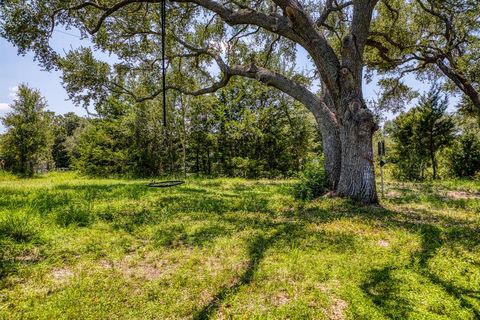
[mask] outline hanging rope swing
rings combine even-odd
[[[163,113],[163,128],[164,126],[166,140],[168,141],[169,138],[167,124],[167,110],[166,105],[167,101],[166,96],[166,67],[165,62],[166,24],[166,0],[161,1],[161,45],[162,77],[162,91]],[[173,180],[157,182],[154,180],[147,185],[149,187],[170,187],[179,185],[184,183],[184,181],[178,180]]]

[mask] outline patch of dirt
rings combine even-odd
[[[335,298],[332,305],[330,307],[326,312],[327,317],[331,320],[344,320],[345,318],[345,310],[346,310],[348,306],[346,302],[345,301],[341,299]]]
[[[213,297],[213,295],[209,289],[204,289],[200,292],[199,297],[201,302],[202,300],[202,304],[209,304],[211,301]]]
[[[279,210],[283,213],[292,213],[296,210],[291,206],[284,206]]]
[[[337,196],[337,195],[334,191],[330,191],[326,193],[321,197],[324,198],[336,198]]]
[[[25,252],[22,254],[15,257],[15,260],[24,263],[31,263],[36,262],[40,260],[40,256],[39,251],[37,248],[35,248],[30,251]]]
[[[51,271],[51,275],[53,278],[54,279],[59,282],[65,282],[67,281],[74,276],[74,272],[69,268],[67,267],[65,268],[58,268],[54,269]]]
[[[402,193],[396,190],[391,190],[387,192],[386,195],[387,198],[397,198],[401,197]]]
[[[447,197],[454,199],[480,199],[480,193],[473,192],[457,191],[449,191],[446,193]]]
[[[166,273],[173,270],[173,266],[168,261],[155,258],[151,256],[146,256],[140,259],[136,256],[132,255],[127,255],[121,260],[116,262],[112,261],[102,260],[99,263],[102,268],[109,269],[113,269],[119,271],[126,278],[142,278],[146,280],[154,280],[159,278]]]
[[[325,287],[325,284],[320,283],[316,285],[317,288],[320,292],[325,293],[330,291],[330,287],[329,289],[326,285]]]

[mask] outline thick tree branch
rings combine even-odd
[[[302,85],[278,73],[252,63],[246,66],[239,65],[231,66],[227,65],[219,53],[210,48],[200,48],[188,43],[174,35],[175,39],[186,48],[191,51],[193,55],[207,55],[215,60],[222,74],[220,80],[207,87],[196,90],[189,90],[183,87],[171,85],[166,87],[166,90],[175,90],[184,94],[196,96],[215,92],[228,84],[232,76],[239,76],[254,79],[266,85],[274,87],[295,99],[307,107],[319,119],[321,119],[330,125],[336,124],[336,119],[335,114],[325,105],[319,97]],[[152,99],[164,92],[160,89],[144,97],[139,97],[131,91],[117,85],[115,85],[123,90],[123,92],[133,97],[136,102],[141,102]]]
[[[315,24],[299,3],[294,0],[275,0],[274,2],[282,8],[286,14],[287,7],[292,8],[293,12],[291,15],[284,14],[286,17],[275,14],[267,15],[252,9],[242,9],[235,11],[213,0],[173,0],[176,2],[182,2],[193,3],[216,13],[227,23],[231,25],[238,25],[247,24],[254,25],[287,38],[303,46],[312,57],[322,77],[332,93],[338,92],[337,82],[339,66],[340,64],[334,51],[325,38],[316,29]]]

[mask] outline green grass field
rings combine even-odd
[[[382,207],[362,207],[342,199],[321,199],[309,202],[294,200],[290,194],[291,180],[191,179],[181,186],[165,189],[145,188],[145,180],[86,179],[65,172],[33,179],[17,179],[5,175],[0,177],[0,319],[275,319],[478,319],[480,315],[480,183],[451,181],[426,184],[387,184],[387,198],[382,200]]]

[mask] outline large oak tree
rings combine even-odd
[[[242,0],[172,0],[167,3],[168,19],[168,46],[169,90],[177,90],[186,94],[198,95],[213,92],[224,86],[235,76],[251,78],[282,91],[305,105],[315,116],[321,129],[325,156],[325,166],[337,195],[350,197],[366,203],[377,203],[372,146],[372,136],[377,126],[363,98],[362,89],[363,57],[372,19],[378,0],[357,0],[349,1],[333,0],[300,2],[296,0]],[[64,0],[3,0],[1,9],[1,34],[17,46],[21,54],[32,50],[43,67],[62,69],[64,85],[73,100],[86,103],[98,102],[111,94],[128,97],[136,101],[152,99],[162,93],[159,53],[162,33],[160,27],[160,0],[98,0],[94,1]],[[49,46],[49,39],[58,27],[79,29],[83,36],[90,37],[97,49],[116,54],[119,61],[112,65],[96,60],[91,50],[87,48],[73,49],[62,57]],[[300,46],[306,50],[315,70],[314,76],[321,81],[322,94],[313,92],[306,78],[293,69],[296,49]]]

